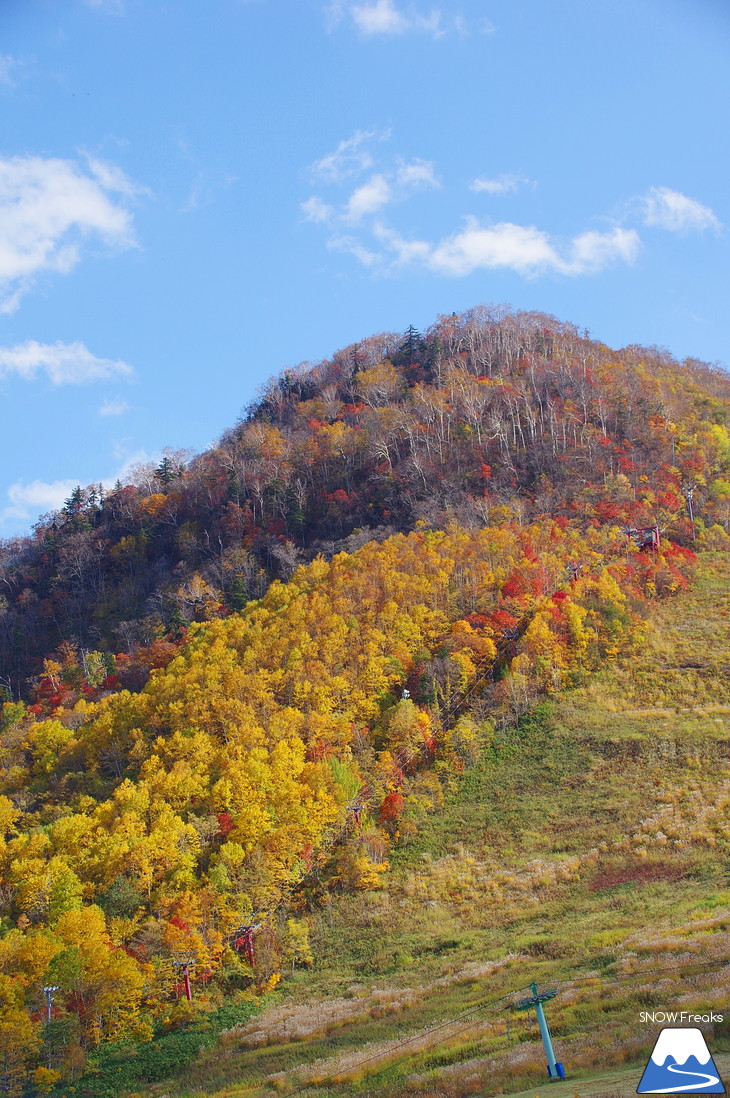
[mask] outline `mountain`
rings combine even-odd
[[[613,350],[551,316],[483,307],[440,318],[426,331],[370,336],[320,362],[286,370],[272,381],[216,446],[193,458],[170,453],[157,465],[140,466],[110,492],[97,485],[74,490],[61,511],[41,518],[31,535],[0,544],[0,682],[11,696],[41,702],[58,694],[53,684],[41,682],[44,657],[69,667],[65,677],[95,694],[102,682],[140,688],[152,668],[162,666],[190,623],[222,617],[263,594],[272,578],[288,578],[298,564],[421,526],[441,528],[454,521],[470,527],[511,518],[523,523],[543,514],[582,526],[611,524],[641,529],[659,524],[681,546],[693,540],[684,490],[692,487],[699,539],[721,537],[729,519],[730,483],[723,472],[730,449],[730,376],[719,367],[689,359],[679,363],[660,347]]]
[[[565,1064],[567,1093],[634,1095],[661,1028],[645,1011],[716,1013],[702,1028],[722,1078],[729,1074],[726,959],[730,956],[730,894],[727,877],[730,771],[730,555],[702,552],[691,588],[645,604],[642,633],[577,686],[556,691],[514,723],[499,723],[486,745],[466,756],[462,772],[439,757],[435,766],[421,769],[418,799],[407,789],[397,842],[390,845],[378,887],[354,888],[343,881],[346,851],[340,847],[336,881],[310,878],[308,892],[317,899],[305,912],[313,963],[282,966],[282,982],[264,1002],[241,1004],[229,989],[224,1000],[228,1018],[209,1012],[215,989],[194,978],[194,1025],[156,1033],[152,1044],[105,1043],[89,1050],[84,1077],[58,1091],[70,1098],[117,1098],[120,1092],[172,1098],[267,1098],[300,1091],[314,1098],[394,1098],[543,1093],[548,1083],[544,1051],[534,1016],[507,1007],[529,993],[530,982],[559,993],[545,1005],[557,1057]],[[479,729],[486,695],[479,696],[468,713]],[[368,826],[363,837],[375,855],[375,836]],[[255,1017],[231,1014],[256,1006]],[[283,929],[292,909],[277,913]],[[225,1031],[211,1041],[211,1027]]]
[[[439,320],[428,333],[377,337],[275,380],[218,446],[186,463],[172,454],[108,494],[80,488],[29,537],[3,546],[0,624],[7,697],[0,714],[0,1055],[7,1092],[72,1086],[98,1047],[145,1049],[146,1083],[161,1077],[165,1049],[197,1042],[204,1014],[210,1027],[250,1014],[287,974],[308,973],[326,948],[309,934],[333,899],[379,895],[402,851],[431,831],[450,797],[484,777],[484,806],[498,802],[510,758],[526,744],[510,798],[517,812],[532,793],[520,775],[570,784],[565,834],[572,829],[573,788],[589,792],[595,772],[614,775],[613,763],[581,750],[566,771],[540,716],[542,703],[584,686],[623,656],[638,662],[656,606],[691,594],[704,556],[727,548],[728,376],[717,368],[635,348],[617,354],[549,317],[476,310]],[[605,837],[604,877],[673,874],[674,865],[649,858],[634,805]],[[670,748],[658,760],[623,758],[615,776],[653,800]],[[534,880],[520,870],[499,873],[488,893],[501,919]],[[489,859],[470,887],[466,871],[423,886],[455,905],[493,878]],[[576,880],[602,860],[598,844],[555,872]],[[724,850],[722,824],[693,797],[690,813]],[[706,634],[686,661],[697,668],[714,644]],[[623,865],[614,835],[622,825],[634,842]],[[663,826],[647,833],[665,843],[674,823],[656,806]],[[675,850],[687,872],[700,871],[692,848]],[[539,849],[541,829],[535,819],[523,841]],[[78,1094],[108,1093],[91,1082],[85,1073]]]

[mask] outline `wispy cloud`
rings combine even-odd
[[[712,209],[695,200],[667,187],[653,187],[640,201],[643,212],[644,223],[648,226],[656,227],[675,232],[684,232],[709,229],[720,230],[722,226]]]
[[[464,15],[447,15],[442,8],[435,7],[427,10],[414,3],[402,4],[392,0],[332,0],[325,8],[326,27],[331,31],[345,21],[366,38],[393,37],[410,33],[424,33],[436,38],[441,38],[451,30],[463,35],[470,33]],[[484,26],[480,25],[479,30],[485,30]]]
[[[405,238],[391,227],[379,221],[374,227],[374,235],[387,250],[393,258],[397,267],[404,267],[416,263],[426,266],[430,263],[434,247],[427,241]],[[384,257],[380,256],[381,265]]]
[[[301,204],[301,209],[304,215],[305,220],[321,224],[326,223],[331,220],[335,212],[334,207],[325,202],[319,196],[313,196]]]
[[[180,213],[194,213],[210,206],[215,200],[218,192],[229,189],[237,180],[233,174],[226,173],[216,178],[212,176],[206,168],[198,168],[189,186],[187,197],[180,207]],[[187,161],[194,160],[192,156],[186,156]]]
[[[59,510],[75,487],[86,484],[90,481],[77,477],[48,481],[35,479],[27,483],[22,479],[9,486],[6,491],[7,504],[0,510],[0,528],[10,528],[14,530],[30,525],[40,515]],[[132,452],[119,453],[116,459],[121,463],[111,475],[98,481],[105,489],[111,490],[118,480],[125,483],[134,478],[139,469],[159,460],[159,455],[151,455],[142,448]]]
[[[357,130],[352,136],[341,141],[333,152],[328,153],[311,165],[310,172],[313,179],[329,183],[341,183],[355,175],[371,169],[375,161],[370,146],[372,142],[386,140],[390,137],[390,132],[373,130],[365,131]]]
[[[21,480],[7,488],[8,503],[0,512],[0,526],[6,526],[11,523],[28,522],[40,514],[60,509],[71,492],[78,484],[79,480],[67,479],[48,482],[37,479],[26,484]]]
[[[364,266],[368,268],[382,265],[382,255],[369,249],[352,235],[333,235],[328,241],[327,245],[330,250],[341,251],[352,255]]]
[[[122,415],[129,410],[130,406],[126,401],[116,399],[107,401],[100,406],[98,410],[99,415],[103,417],[110,417]]]
[[[473,180],[469,185],[469,189],[476,193],[485,192],[494,195],[502,195],[517,190],[519,186],[527,182],[527,180],[520,176],[511,174],[503,174],[496,178],[490,178],[480,177]]]
[[[362,180],[336,204],[314,194],[300,205],[305,220],[315,223],[353,225],[362,221],[365,217],[376,214],[389,204],[403,200],[415,190],[440,187],[433,162],[419,158],[407,159],[388,157],[376,148],[390,138],[390,131],[358,130],[350,137],[340,142],[335,150],[316,161],[310,168],[310,175],[313,181],[332,186],[352,185],[359,176]]]
[[[91,174],[103,191],[117,193],[126,197],[130,197],[150,193],[147,189],[130,180],[118,166],[91,156],[86,159]]]
[[[76,163],[66,160],[33,156],[17,156],[0,160],[0,314],[13,312],[38,275],[47,271],[69,273],[81,259],[83,242],[94,236],[112,246],[126,248],[134,244],[131,213],[121,199],[127,199],[140,191],[117,167],[91,159],[85,172]]]
[[[641,246],[637,230],[616,225],[605,231],[588,231],[563,239],[535,226],[504,221],[487,225],[474,216],[465,218],[460,229],[437,240],[397,231],[386,216],[395,205],[404,203],[417,190],[442,188],[433,162],[420,158],[389,157],[381,144],[384,136],[373,131],[357,131],[314,165],[311,174],[335,189],[336,201],[316,194],[300,205],[306,220],[323,226],[328,233],[327,248],[352,255],[363,267],[375,274],[394,274],[414,267],[448,277],[466,277],[480,270],[509,270],[529,279],[547,273],[573,277],[595,273],[614,263],[633,263]],[[480,177],[471,183],[471,190],[500,196],[530,181],[519,174],[503,174],[495,178]]]
[[[441,186],[436,176],[433,162],[416,158],[410,163],[402,162],[396,171],[396,180],[401,186],[431,187],[435,188]]]
[[[410,28],[411,22],[402,12],[398,10],[392,0],[376,0],[372,4],[353,5],[350,9],[351,16],[357,28],[367,35],[382,34],[389,35],[403,33]]]
[[[469,218],[462,230],[435,243],[420,239],[407,239],[383,223],[375,224],[374,234],[385,250],[375,254],[365,249],[363,258],[360,243],[352,238],[341,238],[336,245],[356,256],[368,268],[390,273],[416,264],[437,274],[453,277],[466,277],[479,270],[511,270],[525,277],[533,277],[550,272],[571,276],[593,274],[615,262],[633,263],[641,246],[638,234],[633,230],[615,228],[605,233],[589,232],[578,235],[566,242],[555,241],[545,232],[533,226],[523,226],[507,222],[483,227],[476,218]]]
[[[393,194],[390,184],[383,174],[376,174],[353,192],[348,201],[345,219],[351,222],[358,222],[366,215],[377,212],[392,200]]]
[[[15,376],[27,381],[35,380],[39,375],[45,375],[54,386],[72,384],[76,385],[114,378],[130,378],[134,372],[131,366],[120,360],[112,360],[94,356],[82,342],[45,344],[34,341],[27,341],[12,347],[0,348],[0,378]]]

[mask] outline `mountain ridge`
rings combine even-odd
[[[58,661],[58,645],[74,648],[76,675],[92,692],[109,676],[134,689],[167,658],[190,623],[219,617],[262,595],[272,578],[288,578],[298,564],[423,524],[439,529],[451,521],[474,526],[503,517],[526,521],[545,513],[567,522],[667,528],[674,540],[688,546],[693,536],[684,492],[692,486],[700,538],[721,539],[729,523],[730,484],[722,472],[730,450],[730,376],[721,368],[689,359],[679,364],[663,349],[631,347],[617,353],[553,317],[482,306],[458,315],[440,317],[428,331],[372,336],[318,363],[287,370],[267,384],[236,426],[225,432],[217,445],[191,459],[169,452],[158,465],[138,466],[127,485],[78,487],[59,512],[41,519],[32,535],[0,543],[0,684],[11,696],[34,700],[45,657]]]

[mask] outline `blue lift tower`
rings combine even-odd
[[[551,1081],[565,1078],[565,1072],[562,1062],[556,1060],[553,1048],[551,1036],[543,1005],[543,1003],[557,996],[557,989],[549,989],[539,992],[536,983],[532,982],[530,986],[533,995],[522,999],[513,1005],[511,1009],[518,1011],[526,1011],[534,1008],[546,1054],[548,1076]]]

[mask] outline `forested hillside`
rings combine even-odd
[[[730,521],[730,487],[727,476],[729,376],[721,369],[691,359],[679,364],[661,349],[632,346],[616,352],[552,317],[479,307],[459,316],[442,317],[425,333],[376,335],[335,353],[329,360],[288,370],[271,383],[219,445],[188,461],[171,453],[157,466],[139,467],[129,482],[107,491],[100,485],[76,489],[59,513],[41,519],[30,537],[14,539],[0,546],[0,677],[13,697],[56,694],[55,679],[41,681],[43,662],[58,646],[64,686],[95,691],[111,673],[126,687],[140,688],[150,668],[164,664],[189,623],[224,616],[263,594],[272,577],[287,579],[299,562],[415,528],[419,520],[436,529],[451,520],[470,526],[549,515],[581,524],[660,525],[681,545],[691,536],[682,489],[693,485],[700,532]]]
[[[650,608],[691,588],[698,550],[726,548],[730,496],[730,384],[723,370],[634,347],[617,354],[549,317],[477,311],[439,320],[425,336],[374,337],[318,365],[283,374],[217,447],[184,465],[170,457],[114,491],[77,490],[60,513],[40,522],[32,536],[3,546],[2,673],[9,685],[0,723],[0,1072],[6,1093],[73,1085],[94,1049],[124,1041],[154,1050],[194,1020],[235,1006],[242,1018],[260,993],[317,959],[308,934],[314,913],[334,896],[378,890],[394,855],[423,832],[465,775],[543,700],[586,683],[593,672],[642,646]]]
[[[148,1091],[151,1098],[274,1098],[275,1094],[304,1093],[307,1098],[459,1098],[518,1092],[522,1098],[556,1092],[564,1098],[631,1098],[669,1010],[716,1017],[701,1026],[723,1079],[730,1068],[730,1022],[725,1009],[730,979],[730,882],[728,876],[730,761],[730,558],[702,553],[694,588],[671,599],[653,602],[640,646],[623,651],[581,686],[555,695],[492,740],[445,794],[445,805],[394,852],[380,890],[336,895],[310,917],[314,966],[298,972],[252,1021],[229,1030],[192,1067]],[[533,1014],[509,1011],[509,1004],[528,994],[530,981],[559,992],[546,1006],[557,1057],[564,1061],[567,1083],[546,1083],[544,1050]],[[105,1061],[128,1069],[135,1061],[121,1054]],[[655,1012],[655,1023],[642,1024],[642,1012]]]

